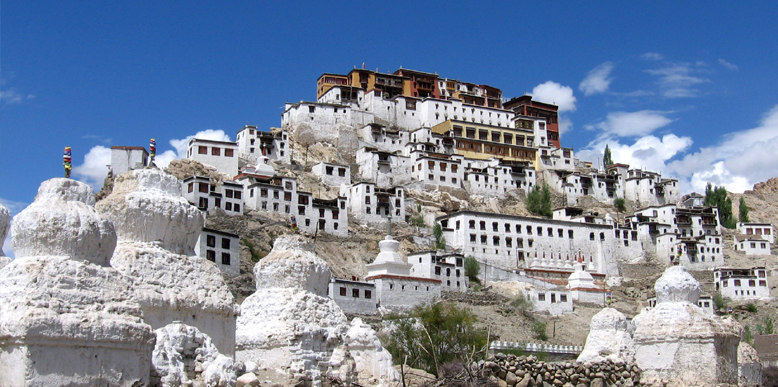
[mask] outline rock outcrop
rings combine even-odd
[[[296,376],[308,378],[317,386],[334,350],[340,345],[349,325],[343,312],[334,301],[326,296],[330,275],[330,267],[313,253],[313,244],[300,235],[278,237],[272,251],[254,267],[257,288],[256,292],[245,300],[241,307],[241,314],[238,318],[236,360],[257,363],[261,368],[284,369]]]
[[[597,313],[591,320],[589,336],[588,334],[584,349],[576,360],[583,363],[590,363],[601,362],[607,360],[614,362],[630,362],[634,360],[635,345],[632,336],[634,328],[629,323],[624,315],[620,312],[613,308],[604,308],[601,312]]]
[[[234,386],[236,382],[236,368],[233,360],[219,353],[211,338],[201,332],[197,328],[175,322],[156,330],[156,344],[153,351],[152,362],[153,366],[151,380],[152,385],[159,385],[166,387],[188,386],[197,381],[208,386]]]
[[[400,380],[400,374],[394,369],[392,355],[383,347],[374,330],[359,318],[354,318],[346,335],[344,344],[335,350],[330,361],[331,374],[347,383],[355,382],[361,385],[391,385]]]
[[[11,218],[10,213],[6,207],[0,204],[0,269],[12,261],[10,258],[6,256],[2,248],[3,242],[5,241],[10,223]]]
[[[0,270],[0,386],[90,386],[94,385],[131,386],[148,383],[154,334],[150,326],[143,321],[141,307],[132,297],[131,284],[107,263],[117,243],[113,223],[100,217],[93,207],[95,202],[91,188],[74,180],[58,178],[43,182],[34,202],[15,217],[13,224],[13,241],[16,259]]]
[[[730,383],[738,384],[738,366],[737,357],[742,327],[729,317],[721,318],[706,313],[696,305],[700,292],[700,284],[681,265],[668,268],[655,284],[657,305],[653,308],[646,310],[634,318],[635,361],[643,371],[644,381],[651,383],[661,383],[662,379],[669,380],[671,386],[683,386]]]
[[[738,363],[739,386],[758,386],[762,385],[762,365],[756,351],[752,346],[745,342],[739,342],[737,359]]]
[[[132,283],[134,297],[141,305],[145,321],[155,329],[163,327],[175,321],[196,327],[211,338],[221,353],[233,357],[235,344],[235,325],[238,308],[218,268],[211,262],[194,255],[194,246],[204,223],[204,218],[201,212],[182,197],[180,183],[175,177],[157,169],[132,170],[116,178],[113,192],[97,204],[97,210],[115,224],[118,236],[118,243],[110,263]]]

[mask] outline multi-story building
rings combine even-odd
[[[535,163],[538,145],[542,143],[542,138],[536,138],[536,121],[529,119],[516,121],[517,128],[502,127],[459,120],[448,120],[432,127],[433,133],[453,139],[454,152],[467,158],[484,160],[492,158],[499,158],[506,161],[527,162]]]
[[[354,314],[372,314],[376,312],[379,302],[374,283],[359,281],[355,279],[351,280],[336,278],[331,278],[328,290],[328,294],[340,307],[344,312]]]
[[[737,228],[738,232],[744,235],[750,235],[761,236],[772,244],[774,241],[773,228],[772,224],[768,223],[744,223],[742,222],[737,224]]]
[[[722,268],[714,270],[714,279],[716,290],[720,292],[722,296],[731,299],[770,299],[770,290],[767,278],[767,272],[765,267],[755,267],[748,269]]]
[[[299,229],[310,234],[321,232],[339,236],[348,236],[348,221],[347,198],[339,197],[331,200],[314,198],[312,193],[297,190],[297,179],[292,177],[274,177],[270,178],[249,173],[242,173],[234,179],[244,187],[245,205],[254,210],[262,212],[272,212],[288,216],[291,223],[296,223]]]
[[[145,168],[148,164],[148,159],[149,155],[145,148],[134,146],[111,146],[111,163],[110,167],[111,173],[115,176],[123,174],[131,170]]]
[[[455,291],[463,291],[469,288],[469,279],[465,276],[464,269],[464,256],[456,253],[442,253],[439,251],[422,251],[420,252],[412,253],[407,256],[408,263],[412,265],[411,270],[411,275],[427,278],[433,278],[441,281],[442,290]]]
[[[404,222],[406,217],[404,189],[400,187],[383,188],[367,182],[362,182],[349,186],[342,186],[340,196],[347,198],[346,200],[350,215],[355,220],[370,224],[379,225],[384,225],[391,218],[393,222]]]
[[[636,202],[640,206],[651,206],[664,204],[677,203],[680,199],[680,192],[677,179],[664,179],[660,174],[639,169],[630,169],[628,164],[614,164],[606,167],[608,174],[615,174],[620,175],[622,179],[623,193],[621,196],[628,200]]]
[[[548,138],[549,143],[554,147],[561,148],[559,125],[558,106],[533,100],[532,95],[526,95],[514,98],[503,104],[503,108],[514,111],[517,116],[522,117],[538,117],[542,118],[547,126]]]
[[[470,255],[493,266],[509,271],[531,268],[555,269],[570,274],[576,262],[585,263],[588,271],[610,275],[617,275],[617,261],[630,261],[643,256],[642,247],[637,238],[637,233],[628,236],[624,239],[614,237],[614,225],[603,225],[468,211],[460,211],[436,219],[442,226],[447,243],[465,255]]]
[[[265,156],[270,160],[288,164],[291,159],[291,151],[289,150],[288,133],[284,130],[274,128],[269,131],[259,131],[256,126],[247,125],[237,132],[236,140],[239,156],[243,164],[252,164],[256,163],[259,156]]]
[[[477,160],[464,159],[462,163],[466,164],[464,177],[465,181],[464,186],[468,193],[489,196],[495,195],[500,196],[510,191],[517,190],[522,190],[526,192],[530,192],[536,184],[536,172],[531,162],[523,161],[505,161],[494,158],[489,160]]]
[[[214,263],[221,271],[230,276],[237,276],[240,272],[240,239],[239,235],[207,228],[204,228],[200,234],[195,246],[195,251],[197,255]]]
[[[212,182],[209,177],[201,176],[192,176],[184,179],[182,185],[183,196],[187,201],[196,206],[203,211],[208,211],[215,208],[219,208],[229,215],[243,215],[243,185],[230,181],[216,182]]]
[[[238,173],[238,145],[234,142],[229,142],[199,139],[191,139],[188,145],[187,158],[208,165],[213,166],[218,171],[230,177],[235,177]]]

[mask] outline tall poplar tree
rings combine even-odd
[[[606,144],[606,147],[604,151],[603,163],[603,167],[607,167],[609,165],[613,164],[612,155],[611,156],[611,151],[608,144]]]

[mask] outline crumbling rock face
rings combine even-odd
[[[699,297],[699,284],[682,266],[674,266],[667,269],[655,286],[657,301],[656,307],[643,312],[634,318],[635,361],[644,371],[646,381],[659,383],[663,379],[671,381],[670,385],[680,386],[727,383],[737,384],[738,378],[737,353],[742,331],[741,326],[730,318],[721,318],[709,315],[696,306],[696,302]]]
[[[738,364],[739,386],[758,386],[762,385],[762,366],[756,351],[752,346],[745,342],[740,342],[738,349],[738,354],[737,358]]]
[[[233,360],[219,353],[209,336],[201,332],[197,328],[175,322],[156,330],[156,344],[154,348],[152,359],[152,376],[150,381],[152,386],[174,387],[191,385],[196,381],[208,386],[234,386],[236,382],[236,368]]]
[[[588,334],[584,349],[576,360],[583,363],[588,363],[601,362],[607,360],[615,362],[630,362],[634,360],[635,345],[632,336],[634,328],[629,323],[624,315],[615,309],[611,308],[604,308],[601,312],[597,313],[591,320],[589,336]]]
[[[132,291],[128,281],[107,264],[117,240],[113,225],[100,217],[93,207],[94,201],[91,189],[87,185],[68,179],[53,179],[43,183],[34,202],[14,218],[13,229],[16,259],[0,270],[0,386],[84,386],[99,385],[128,386],[148,382],[150,361],[154,338],[151,327],[143,322],[140,305],[131,298]]]
[[[254,271],[257,282],[257,291],[243,302],[241,314],[238,318],[236,360],[246,362],[254,362],[262,367],[287,369],[292,374],[309,377],[317,386],[333,352],[342,342],[342,338],[349,326],[344,314],[334,301],[325,295],[330,276],[329,266],[312,252],[313,245],[301,235],[278,237],[272,251],[256,265]]]
[[[194,255],[193,248],[204,223],[203,214],[180,196],[180,186],[175,177],[156,169],[132,170],[118,177],[112,194],[97,204],[97,209],[116,224],[118,243],[110,264],[132,282],[134,297],[142,307],[145,321],[156,329],[177,321],[193,326],[210,336],[220,352],[230,356],[234,353],[235,325],[238,308],[218,268],[211,262]]]

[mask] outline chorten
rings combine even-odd
[[[154,345],[154,331],[144,322],[140,305],[133,299],[130,283],[107,263],[116,245],[116,234],[112,223],[99,215],[94,208],[95,199],[91,187],[73,180],[58,178],[42,182],[34,202],[13,219],[13,242],[16,259],[0,270],[0,386],[89,386],[93,385],[132,386],[148,383],[152,352]]]

